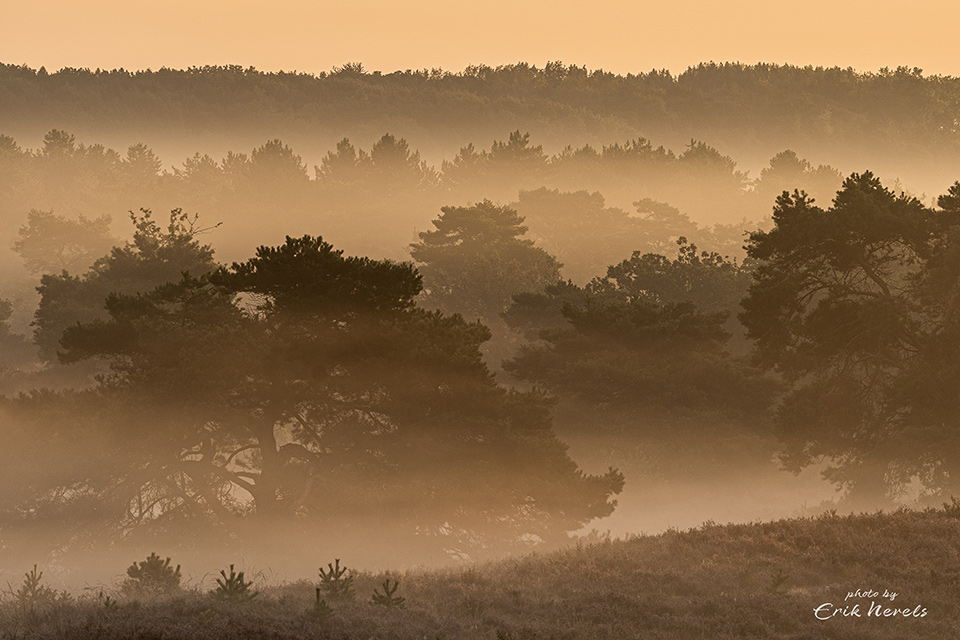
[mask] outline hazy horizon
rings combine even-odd
[[[852,67],[863,72],[898,66],[917,67],[932,75],[960,75],[960,62],[951,48],[951,29],[960,17],[960,6],[945,2],[925,2],[905,13],[901,4],[892,2],[804,3],[768,3],[750,0],[720,5],[698,1],[658,5],[608,1],[592,4],[588,12],[571,2],[528,2],[444,3],[432,0],[401,4],[370,0],[347,3],[266,2],[213,0],[202,4],[179,0],[148,4],[100,0],[79,5],[59,0],[5,3],[6,22],[13,27],[0,44],[0,61],[48,68],[152,69],[235,64],[267,71],[297,71],[315,74],[349,62],[360,62],[370,71],[440,68],[453,71],[480,64],[495,66],[523,61],[540,66],[554,60],[622,74],[668,68],[674,74],[706,61]]]

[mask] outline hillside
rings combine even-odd
[[[441,571],[409,571],[399,576],[406,609],[385,609],[365,602],[385,576],[364,574],[355,577],[356,602],[335,605],[333,613],[320,621],[303,614],[311,605],[315,584],[302,582],[269,588],[249,603],[230,605],[194,591],[165,600],[137,602],[120,594],[112,606],[96,588],[81,597],[29,610],[19,607],[11,589],[0,611],[0,638],[489,638],[645,638],[751,638],[816,639],[955,638],[960,634],[960,618],[956,594],[960,570],[960,502],[941,509],[849,516],[828,514],[814,518],[721,526],[709,523],[697,529],[580,546],[563,551]],[[203,587],[212,586],[211,571]]]

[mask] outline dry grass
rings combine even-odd
[[[319,620],[305,614],[314,604],[315,583],[299,582],[264,589],[254,601],[230,605],[195,590],[152,601],[124,600],[109,608],[102,597],[61,598],[32,608],[20,606],[9,593],[0,607],[0,639],[54,638],[89,639],[337,638],[428,639],[441,638],[526,639],[530,638],[759,639],[951,639],[960,637],[960,505],[940,509],[839,517],[833,515],[756,524],[719,526],[709,524],[693,530],[571,548],[563,551],[439,571],[413,571],[398,575],[407,609],[386,609],[368,601],[385,576],[366,573],[355,576],[355,601],[336,604],[332,615]],[[826,602],[860,606],[860,615],[818,621],[813,608]],[[875,601],[890,607],[927,609],[925,618],[867,616],[869,605]],[[882,596],[843,599],[856,589],[898,592],[892,604]]]

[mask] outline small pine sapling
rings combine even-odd
[[[776,573],[771,574],[768,586],[768,590],[773,593],[781,593],[785,592],[785,585],[789,578],[787,574],[786,575],[781,567]]]
[[[310,618],[318,620],[322,620],[332,615],[333,609],[325,602],[327,601],[321,599],[321,588],[317,586],[316,590],[314,606],[310,609],[307,609],[305,615]]]
[[[318,570],[321,581],[320,587],[331,600],[340,601],[349,600],[353,599],[354,595],[353,586],[353,576],[346,576],[348,570],[345,566],[341,568],[339,559],[335,559],[335,564],[328,563],[328,571],[321,568]]]
[[[125,585],[126,589],[143,593],[156,594],[172,593],[180,589],[181,575],[180,566],[172,567],[170,558],[162,559],[155,553],[151,553],[145,561],[135,562],[127,570],[127,574],[130,578]]]
[[[103,590],[101,589],[97,597],[97,601],[101,603],[105,609],[112,611],[117,609],[118,602],[110,596],[104,594]]]
[[[244,572],[235,572],[233,563],[229,567],[229,577],[224,569],[220,571],[221,578],[216,579],[218,587],[212,593],[218,598],[230,602],[237,603],[246,602],[256,597],[259,592],[251,590],[253,581],[245,581]]]
[[[405,597],[395,596],[399,586],[399,581],[395,581],[391,589],[390,579],[386,578],[382,585],[384,593],[381,595],[375,587],[371,600],[372,603],[390,608],[404,608],[405,604]]]
[[[41,584],[43,572],[37,572],[37,564],[33,568],[29,573],[25,574],[24,580],[19,589],[13,593],[17,606],[23,609],[33,609],[39,606],[43,606],[51,604],[56,601],[58,595],[55,590]]]

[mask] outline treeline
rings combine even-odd
[[[705,143],[693,141],[679,154],[641,138],[595,148],[588,145],[549,156],[528,134],[517,131],[483,149],[470,144],[439,166],[430,166],[405,139],[385,133],[367,151],[344,139],[310,168],[295,151],[277,138],[246,153],[229,152],[221,159],[197,152],[169,171],[153,150],[140,142],[121,154],[101,144],[84,144],[63,130],[50,130],[37,150],[24,149],[10,136],[0,136],[0,214],[5,232],[14,235],[30,210],[52,211],[60,215],[89,217],[149,207],[160,212],[177,207],[200,213],[207,224],[224,223],[216,245],[245,252],[264,238],[261,232],[274,218],[283,218],[288,232],[313,232],[317,229],[352,253],[396,257],[406,256],[406,249],[442,205],[490,200],[515,203],[527,220],[533,237],[554,252],[568,268],[566,275],[582,281],[633,250],[661,248],[680,235],[725,255],[740,255],[744,232],[767,216],[774,199],[784,189],[802,188],[818,198],[829,199],[840,183],[840,173],[830,166],[815,166],[788,150],[777,154],[755,180],[739,169],[735,160]],[[585,255],[586,247],[603,255]]]
[[[460,72],[411,70],[390,73],[366,72],[360,64],[349,64],[325,74],[270,73],[234,66],[148,71],[65,69],[54,72],[15,65],[0,65],[0,118],[17,128],[58,126],[93,134],[117,130],[154,135],[227,134],[238,131],[271,131],[296,141],[329,142],[335,131],[367,140],[386,129],[434,146],[430,153],[450,153],[452,140],[488,139],[516,126],[532,132],[556,149],[571,138],[594,142],[642,135],[674,144],[691,136],[709,140],[739,153],[796,145],[820,153],[836,152],[863,161],[868,156],[899,154],[928,161],[960,150],[955,114],[960,110],[960,79],[925,75],[916,68],[860,72],[850,69],[765,64],[703,63],[675,76],[665,71],[620,75],[552,61],[542,68],[523,63],[496,67],[472,66]]]

